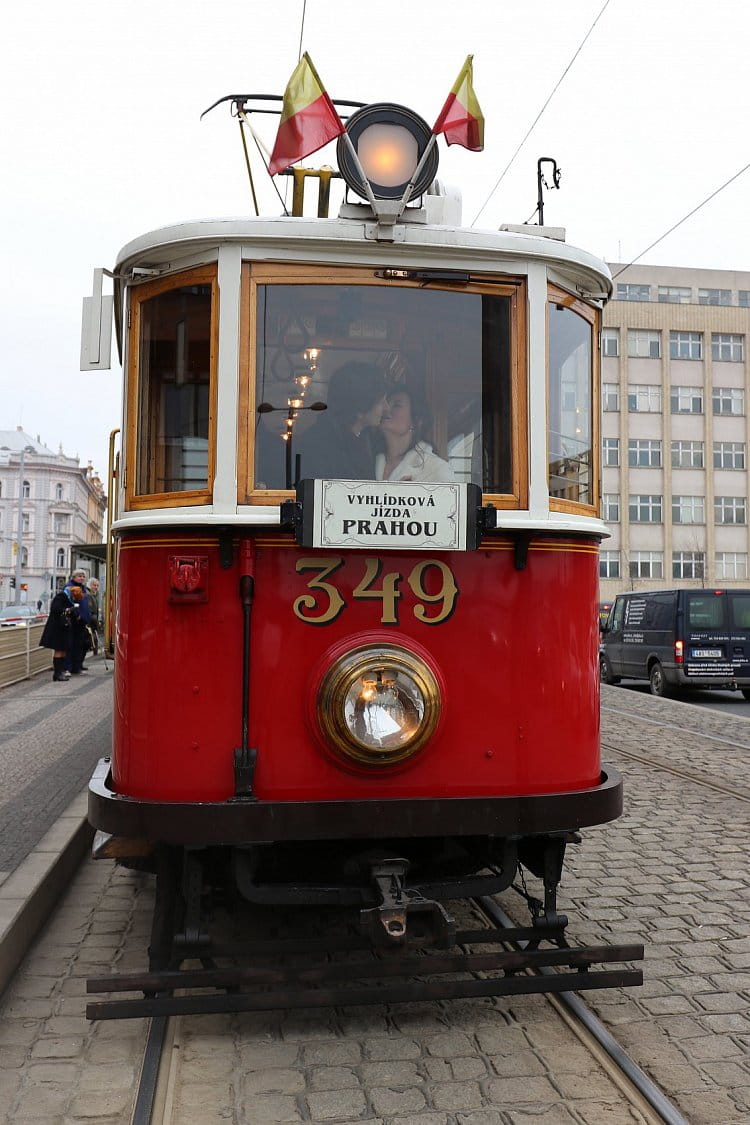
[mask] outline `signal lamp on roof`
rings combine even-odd
[[[339,170],[348,187],[361,198],[381,200],[401,200],[408,191],[406,203],[423,194],[436,177],[438,163],[438,153],[431,130],[424,120],[408,108],[390,103],[377,103],[358,110],[347,121],[345,134],[338,139],[337,152]]]

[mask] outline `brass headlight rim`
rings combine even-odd
[[[441,693],[437,676],[425,659],[408,648],[386,642],[363,644],[339,657],[323,676],[319,689],[317,714],[320,727],[327,744],[347,763],[382,768],[401,764],[417,754],[435,732],[441,715]],[[413,737],[396,750],[379,749],[363,743],[353,735],[344,718],[344,700],[354,681],[379,660],[407,673],[414,681],[424,700],[424,717]]]

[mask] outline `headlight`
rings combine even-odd
[[[420,656],[394,645],[383,644],[355,649],[336,661],[323,678],[318,697],[318,717],[323,734],[335,751],[351,761],[373,765],[387,765],[401,762],[418,752],[434,731],[440,715],[440,692],[434,673]]]

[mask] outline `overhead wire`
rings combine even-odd
[[[489,194],[470,224],[472,228],[486,207],[537,124],[580,53],[609,4],[612,0],[606,0],[581,42],[526,133],[509,160]]]
[[[748,163],[702,201],[642,251],[628,263],[620,268],[613,276],[613,280],[626,270],[636,263],[647,253],[666,238],[674,231],[695,214],[750,168],[750,163]]]

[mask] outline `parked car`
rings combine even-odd
[[[0,627],[4,627],[20,625],[28,625],[46,620],[46,615],[42,613],[38,613],[35,608],[27,605],[21,605],[17,606],[8,606],[0,610]]]
[[[599,657],[601,681],[608,684],[618,683],[622,677],[649,681],[652,694],[660,696],[675,694],[682,688],[740,689],[745,697],[750,699],[750,589],[675,589],[662,591],[634,592],[617,596],[612,610],[603,626]]]

